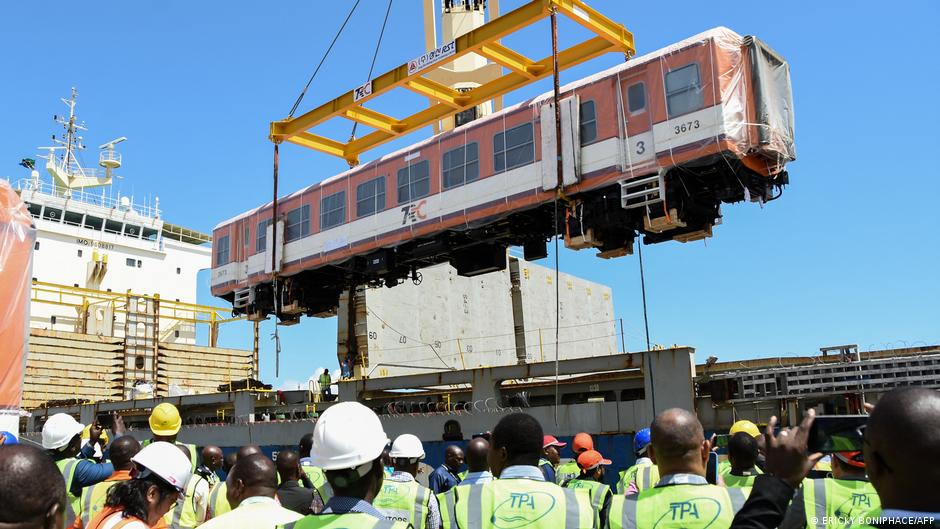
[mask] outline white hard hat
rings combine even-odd
[[[192,474],[191,462],[175,444],[160,441],[152,443],[144,447],[132,458],[133,462],[154,474],[181,492],[185,490],[186,485]]]
[[[402,434],[395,439],[392,445],[389,455],[393,458],[423,459],[425,455],[422,443],[418,437],[412,434]]]
[[[333,470],[352,469],[373,461],[379,457],[389,441],[378,417],[372,410],[357,402],[342,402],[331,406],[321,414],[314,427],[311,457],[313,464],[325,470]],[[364,475],[366,469],[359,475]]]
[[[48,418],[43,427],[42,432],[42,445],[44,449],[59,449],[67,446],[74,437],[82,432],[85,426],[77,421],[70,415],[63,413],[58,413]]]

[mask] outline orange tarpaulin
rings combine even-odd
[[[0,431],[17,432],[22,392],[28,340],[29,306],[31,283],[32,254],[36,233],[32,218],[25,205],[7,181],[0,180]]]

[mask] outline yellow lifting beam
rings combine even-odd
[[[271,123],[269,139],[275,143],[288,142],[346,159],[352,166],[358,164],[360,154],[403,134],[407,134],[553,74],[551,56],[536,61],[498,42],[502,38],[549,16],[553,10],[570,18],[597,36],[559,52],[558,61],[560,71],[609,52],[622,52],[629,59],[635,52],[633,36],[625,27],[609,19],[580,0],[533,0],[528,3],[485,24],[440,47],[371,80],[365,84],[299,116]],[[508,69],[502,76],[466,91],[458,91],[424,76],[428,73],[468,53],[476,53]],[[363,104],[400,86],[439,103],[404,118],[397,118],[366,108]],[[328,138],[309,131],[334,117],[342,117],[377,129],[361,137],[345,142]]]

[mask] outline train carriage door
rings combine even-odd
[[[559,100],[561,119],[562,173],[562,180],[564,185],[571,185],[577,183],[580,179],[580,112],[579,99],[577,95]],[[541,157],[542,190],[556,189],[558,183],[555,116],[554,102],[550,101],[540,106]]]
[[[648,81],[642,70],[638,74],[620,80],[620,101],[623,126],[626,133],[623,144],[624,173],[631,173],[646,174],[655,163],[655,153],[652,121],[650,109]]]

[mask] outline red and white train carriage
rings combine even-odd
[[[236,311],[261,317],[274,311],[272,261],[278,266],[281,319],[331,312],[341,291],[354,285],[383,282],[391,287],[426,265],[449,261],[463,274],[471,275],[504,268],[506,246],[523,245],[527,259],[546,256],[546,241],[555,234],[564,234],[567,247],[595,247],[603,258],[631,253],[634,236],[642,231],[645,243],[694,240],[710,235],[722,202],[773,200],[787,180],[785,164],[794,159],[792,97],[787,63],[757,38],[741,36],[725,28],[717,28],[560,88],[563,199],[556,204],[558,177],[553,99],[551,92],[461,126],[314,184],[278,200],[278,249],[271,249],[271,202],[216,226],[211,286],[213,294],[233,302]]]

